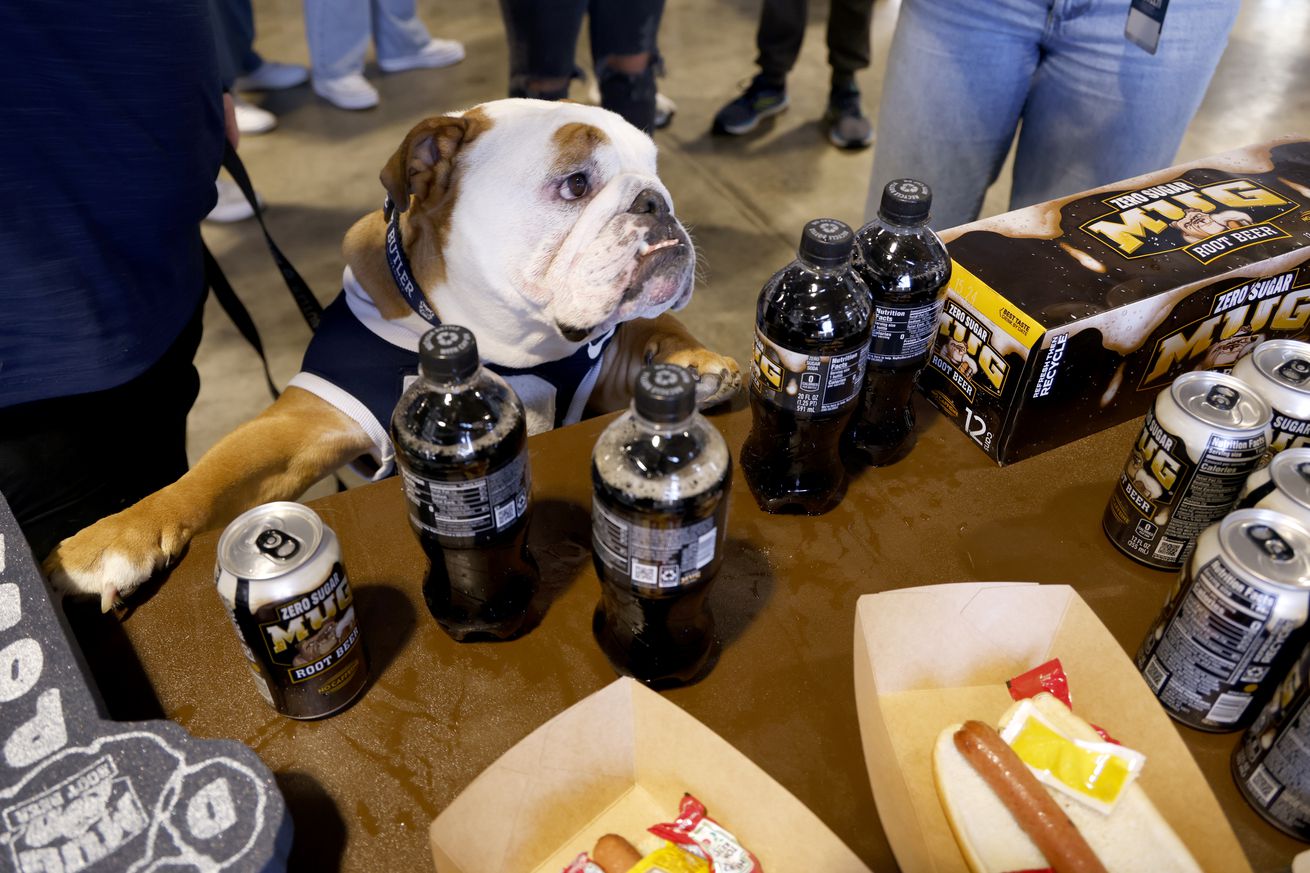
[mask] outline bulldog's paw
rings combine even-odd
[[[654,362],[675,364],[692,370],[697,379],[697,403],[700,408],[707,408],[732,399],[742,387],[742,377],[739,365],[733,358],[717,354],[702,347],[692,348],[682,348],[662,356],[657,353],[651,358]]]
[[[119,513],[105,518],[61,542],[44,561],[43,568],[54,589],[73,596],[99,596],[102,612],[122,606],[125,598],[156,572],[173,562],[183,551],[190,536],[177,522],[163,521],[144,501]]]

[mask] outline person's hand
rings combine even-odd
[[[226,137],[231,144],[234,150],[239,147],[240,132],[237,125],[235,113],[235,106],[231,94],[225,92],[223,95],[223,101]]]

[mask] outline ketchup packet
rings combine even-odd
[[[1058,659],[1053,659],[1005,682],[1013,700],[1018,701],[1030,698],[1043,691],[1049,692],[1071,710],[1073,709],[1067,677]],[[1092,723],[1092,728],[1107,742],[1118,745],[1122,745],[1100,727]]]
[[[1019,701],[1029,698],[1043,691],[1049,692],[1071,710],[1073,709],[1066,675],[1059,660],[1053,659],[1007,681],[1006,685],[1013,700]]]
[[[572,861],[561,873],[603,873],[600,867],[591,861],[587,853],[583,852]]]
[[[685,794],[681,802],[679,816],[674,822],[655,825],[649,828],[649,832],[693,853],[704,857],[709,861],[711,873],[764,873],[756,858],[740,844],[736,837],[708,816],[705,806],[690,794]]]

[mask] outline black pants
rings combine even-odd
[[[758,56],[756,62],[767,81],[782,84],[798,58],[804,34],[807,14],[807,0],[764,0],[757,37]],[[867,68],[870,62],[870,37],[873,0],[831,0],[827,29],[828,63],[833,70],[833,86],[847,86],[853,84],[856,71]]]
[[[608,68],[604,62],[609,56],[648,53],[657,58],[657,35],[665,0],[499,0],[509,45],[510,63],[509,97],[567,98],[567,86],[559,92],[548,94],[529,91],[528,84],[532,79],[571,79],[575,73],[575,55],[584,15],[589,16],[589,40],[603,106],[619,114],[634,125],[648,132],[653,128],[655,91],[655,62],[642,74],[626,75]]]
[[[199,391],[199,376],[192,362],[202,334],[203,301],[176,341],[154,365],[129,383],[104,391],[37,401],[0,410],[0,492],[6,499],[39,561],[60,541],[98,519],[122,509],[180,477],[189,468],[186,453],[186,417]]]

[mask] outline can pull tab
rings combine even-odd
[[[270,559],[278,561],[286,561],[291,559],[300,551],[302,544],[298,539],[283,531],[276,528],[266,528],[258,533],[255,539],[255,545],[259,552]]]
[[[1247,536],[1265,553],[1275,561],[1284,562],[1292,560],[1295,556],[1294,549],[1273,529],[1265,525],[1254,525],[1247,532]]]
[[[1276,371],[1278,376],[1290,384],[1298,386],[1310,379],[1310,361],[1300,358],[1292,358],[1280,365]]]
[[[1215,385],[1209,391],[1206,397],[1206,403],[1217,409],[1227,411],[1235,407],[1240,396],[1238,392],[1232,388],[1224,385]]]

